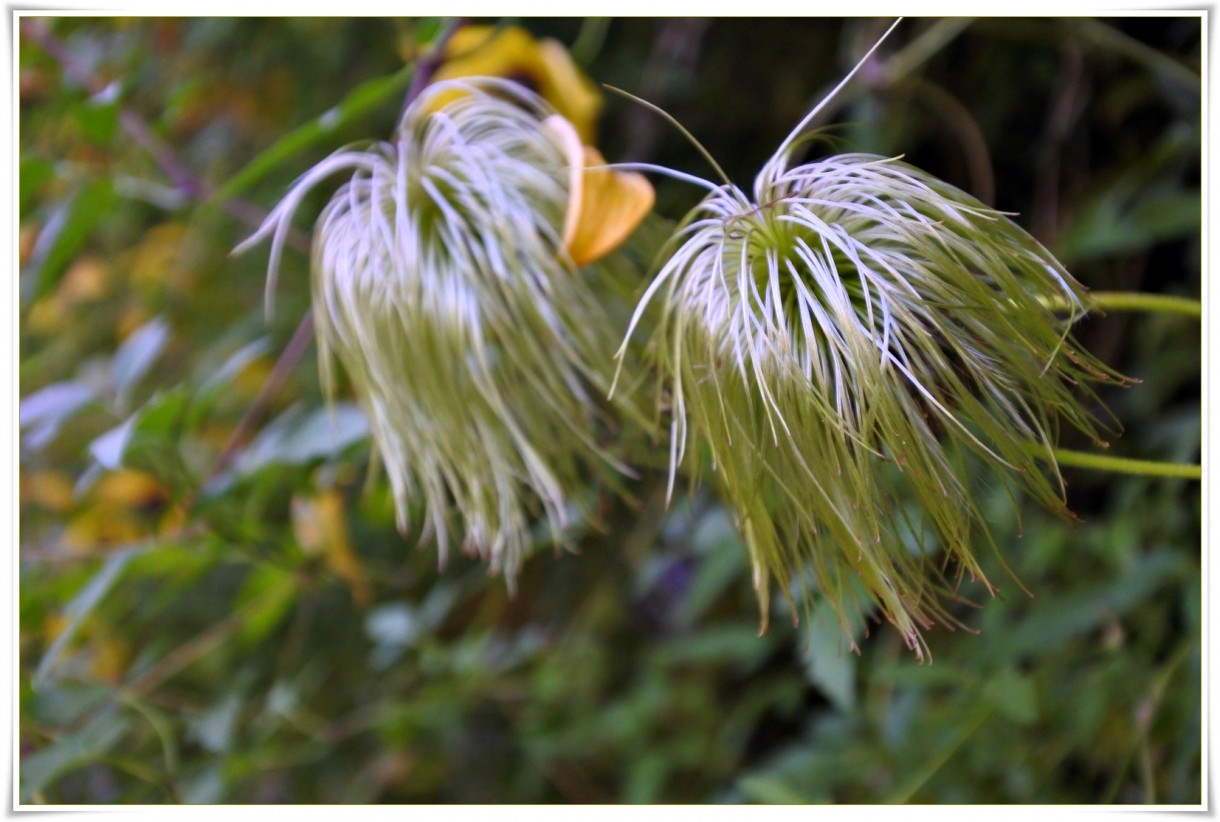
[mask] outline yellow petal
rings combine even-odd
[[[568,157],[569,167],[569,201],[564,223],[563,242],[574,263],[580,266],[596,261],[622,244],[653,207],[655,196],[652,186],[642,174],[603,168],[605,160],[597,149],[582,145],[574,127],[565,119],[556,115],[546,119],[545,126],[556,137]]]
[[[559,113],[572,122],[584,143],[591,144],[596,141],[596,124],[604,103],[598,87],[582,73],[566,48],[556,40],[546,39],[539,43],[539,57],[543,66],[542,79],[538,90],[541,96],[553,105]]]
[[[583,196],[579,204],[579,213],[572,235],[564,241],[576,265],[583,265],[601,258],[622,244],[651,210],[655,199],[654,190],[649,182],[642,174],[595,167],[604,165],[604,159],[596,149],[586,146],[584,151],[585,167],[583,171]]]
[[[522,27],[465,26],[455,33],[445,48],[446,60],[433,76],[435,81],[478,76],[492,76],[514,80],[533,90],[575,125],[578,133],[585,142],[592,142],[603,101],[597,86],[581,72],[564,46],[553,39],[536,40]],[[436,111],[463,94],[459,89],[435,96],[430,109]]]

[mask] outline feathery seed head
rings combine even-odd
[[[570,491],[613,461],[598,443],[608,422],[600,401],[609,386],[603,365],[616,341],[617,329],[608,322],[601,292],[613,293],[616,281],[635,272],[609,259],[578,269],[562,243],[571,177],[570,127],[539,97],[510,81],[483,78],[430,85],[407,109],[395,141],[337,153],[303,177],[248,244],[273,234],[270,289],[290,217],[308,188],[336,170],[354,171],[323,211],[313,235],[312,290],[324,382],[329,392],[334,386],[332,355],[343,365],[365,410],[394,494],[401,529],[408,529],[412,501],[421,502],[425,536],[435,536],[443,562],[452,530],[464,531],[462,546],[512,577],[529,549],[536,507],[558,543],[571,515]]]
[[[1074,345],[1067,327],[1083,310],[1082,289],[1047,251],[1011,220],[944,182],[896,160],[854,153],[788,168],[786,143],[757,177],[753,198],[729,183],[719,187],[692,211],[674,239],[678,246],[646,292],[637,314],[663,291],[654,357],[671,394],[671,481],[692,438],[709,450],[715,481],[736,510],[752,559],[765,630],[772,577],[787,597],[791,587],[814,588],[835,605],[846,624],[849,602],[862,587],[918,654],[924,649],[920,631],[936,622],[955,624],[940,602],[956,593],[930,554],[937,540],[962,575],[987,583],[970,547],[987,529],[967,483],[967,466],[983,462],[1054,510],[1068,516],[1051,451],[1060,419],[1097,438],[1094,420],[1071,390],[1099,380],[1123,380]],[[1068,323],[1057,318],[1047,304],[1066,297],[1074,308]]]

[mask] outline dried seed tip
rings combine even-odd
[[[259,232],[280,238],[306,191],[331,172],[355,170],[328,203],[315,228],[312,261],[312,296],[322,370],[328,374],[333,356],[343,365],[370,420],[371,432],[390,481],[400,523],[405,527],[417,500],[426,534],[436,540],[442,563],[453,532],[464,550],[479,556],[511,580],[535,541],[532,512],[541,510],[543,540],[559,544],[576,508],[571,497],[594,476],[612,474],[613,456],[604,449],[607,413],[599,398],[606,395],[617,337],[607,306],[615,293],[629,293],[638,274],[621,259],[606,259],[585,270],[577,269],[562,248],[571,184],[570,152],[547,120],[558,115],[539,97],[511,81],[481,78],[433,84],[406,110],[394,141],[339,153],[302,177]]]

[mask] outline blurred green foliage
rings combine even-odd
[[[999,598],[965,582],[959,617],[978,633],[930,631],[934,665],[918,665],[894,633],[861,617],[858,655],[822,615],[795,627],[782,618],[761,638],[744,549],[720,503],[697,490],[664,508],[664,473],[651,471],[632,486],[632,503],[599,493],[601,528],[573,534],[574,552],[542,551],[525,566],[516,596],[465,558],[438,572],[434,551],[396,533],[386,483],[369,472],[365,421],[353,404],[325,411],[311,361],[294,368],[266,420],[225,471],[208,473],[308,305],[306,257],[290,252],[271,321],[263,319],[263,254],[227,255],[251,230],[239,209],[273,204],[296,175],[343,144],[390,135],[414,64],[440,21],[79,18],[23,21],[19,60],[21,296],[20,800],[27,803],[294,802],[681,802],[1200,803],[1201,506],[1198,483],[1066,470],[1070,503],[1086,522],[1074,528],[979,484],[1002,556],[986,558]],[[1091,289],[1200,294],[1200,18],[909,20],[833,112],[827,147],[895,154],[1018,215]],[[525,20],[531,30],[571,45],[591,76],[659,103],[686,125],[738,181],[747,181],[783,135],[883,29],[878,20]],[[1111,451],[1145,459],[1197,462],[1201,443],[1199,324],[1183,317],[1115,314],[1086,321],[1080,336],[1100,357],[1143,384],[1105,397],[1126,431]],[[600,132],[604,154],[711,175],[694,149],[652,113],[611,95]],[[658,211],[674,220],[699,196],[691,187],[658,180]],[[130,135],[132,115],[172,152],[177,174]],[[32,22],[65,47],[58,57],[25,27]]]

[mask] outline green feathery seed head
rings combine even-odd
[[[330,394],[335,384],[332,356],[343,365],[365,410],[395,497],[400,529],[408,530],[413,502],[422,506],[423,536],[436,538],[443,563],[452,532],[463,532],[462,549],[479,555],[511,580],[531,547],[533,524],[540,513],[556,545],[573,519],[573,493],[610,466],[625,472],[602,445],[614,424],[605,405],[610,358],[622,326],[612,319],[615,301],[626,302],[641,272],[615,255],[579,269],[570,261],[561,239],[569,196],[570,156],[549,119],[555,112],[540,98],[511,81],[482,78],[433,84],[407,108],[395,141],[337,153],[303,176],[248,244],[272,233],[269,295],[291,216],[310,187],[337,170],[354,171],[325,207],[314,232],[312,290],[324,384]]]
[[[957,625],[942,603],[955,598],[962,576],[988,584],[970,546],[990,538],[966,477],[981,462],[1064,516],[1069,516],[1051,449],[1061,419],[1097,439],[1089,383],[1124,380],[1081,350],[1067,331],[1084,309],[1083,290],[1046,249],[1005,216],[955,188],[895,159],[852,153],[788,168],[791,137],[757,177],[753,198],[729,183],[716,187],[688,216],[673,238],[675,249],[640,301],[639,312],[656,298],[660,305],[652,350],[671,412],[670,486],[692,440],[708,450],[716,484],[735,509],[750,553],[765,631],[772,579],[787,598],[795,588],[807,599],[815,590],[835,606],[846,629],[862,595],[876,604],[919,655],[926,649],[920,632],[936,623]],[[1047,306],[1066,298],[1072,309],[1064,321]]]

